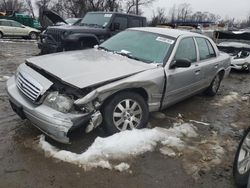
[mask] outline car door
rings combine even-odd
[[[14,21],[11,21],[11,25],[13,28],[13,35],[16,36],[28,36],[28,32],[26,28],[19,23]]]
[[[3,32],[3,34],[8,36],[13,35],[12,28],[10,22],[11,21],[5,20],[1,20],[0,25],[1,29]]]
[[[177,102],[185,98],[193,93],[197,91],[197,85],[200,81],[202,79],[201,76],[201,71],[199,66],[197,62],[197,48],[193,37],[187,37],[182,39],[181,39],[178,45],[173,58],[170,62],[180,59],[187,59],[191,61],[192,62],[190,67],[184,68],[170,68],[170,66],[166,66],[165,68],[167,81],[166,82],[166,90],[163,105],[167,106]]]
[[[209,85],[215,76],[219,68],[219,63],[216,57],[216,54],[214,49],[212,45],[208,39],[201,37],[195,37],[195,41],[196,41],[198,47],[198,51],[199,57],[198,63],[201,70],[202,81],[200,84],[200,89],[205,88],[203,87]]]

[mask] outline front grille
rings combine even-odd
[[[64,31],[62,30],[55,29],[49,28],[51,29],[48,29],[46,33],[49,37],[48,39],[53,38],[54,40],[55,41],[59,43],[62,41],[62,36]]]
[[[43,88],[42,87],[39,83],[30,76],[24,73],[20,73],[20,71],[17,75],[16,80],[17,86],[22,93],[34,102],[38,99],[41,93]]]

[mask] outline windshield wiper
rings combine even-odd
[[[131,52],[124,50],[120,50],[122,51],[116,51],[115,53],[129,58],[137,61],[142,61],[146,63],[153,63],[153,61],[140,58],[136,57],[132,55],[131,56]]]
[[[98,46],[99,51],[100,50],[104,50],[109,52],[112,51],[102,46]]]

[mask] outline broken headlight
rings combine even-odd
[[[45,99],[44,104],[45,104],[50,107],[60,112],[64,113],[68,113],[72,108],[74,102],[73,99],[65,95],[59,94],[59,92],[51,92]]]

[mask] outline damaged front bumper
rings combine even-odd
[[[39,106],[34,104],[27,99],[19,90],[16,85],[15,78],[13,77],[8,80],[7,85],[7,91],[11,105],[14,111],[23,119],[27,119],[39,129],[47,135],[57,141],[63,143],[69,143],[70,141],[68,136],[70,132],[78,127],[85,125],[89,122],[93,124],[93,118],[100,118],[101,114],[97,112],[90,114],[73,114],[69,113],[65,114],[55,110],[43,104],[39,105]]]

